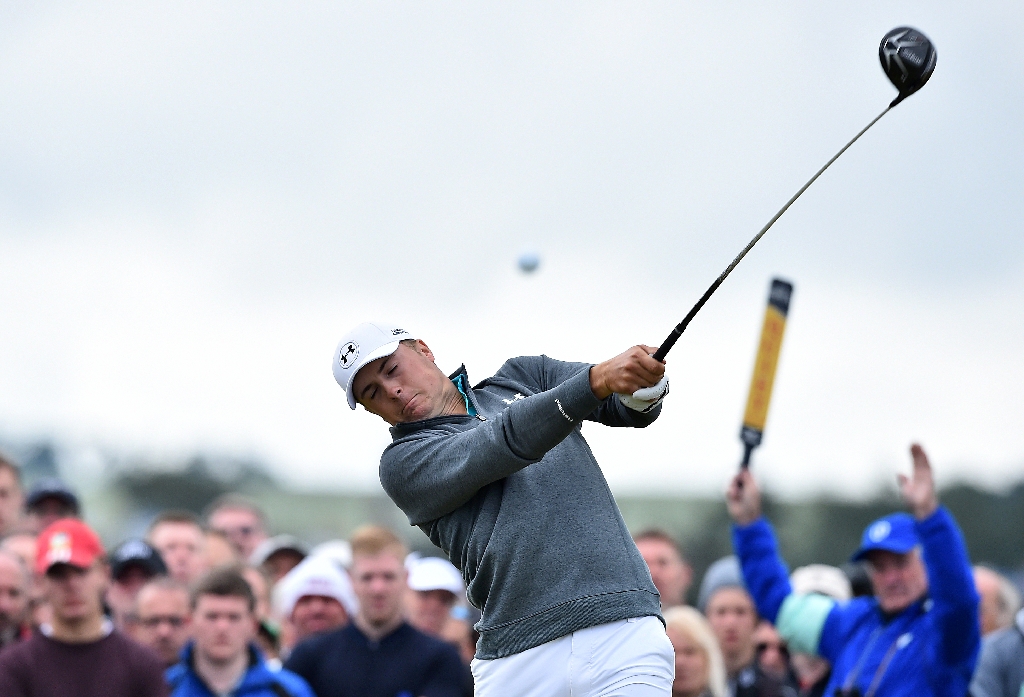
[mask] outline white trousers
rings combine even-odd
[[[472,666],[476,697],[669,697],[674,678],[674,652],[663,625],[656,616],[624,620],[585,629],[511,656],[490,660],[473,659]]]

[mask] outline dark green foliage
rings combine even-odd
[[[198,514],[219,495],[229,492],[265,491],[274,487],[276,483],[259,463],[230,461],[212,463],[203,457],[195,457],[188,461],[183,468],[172,470],[156,470],[146,463],[133,463],[121,468],[114,474],[111,485],[118,488],[133,508],[155,512],[168,509],[181,509],[193,511]]]
[[[1007,491],[996,494],[964,484],[957,485],[942,491],[942,501],[955,515],[964,533],[973,560],[1008,569],[1020,567],[1024,560],[1024,483],[1019,483]]]

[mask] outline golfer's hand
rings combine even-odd
[[[604,399],[615,393],[630,395],[640,389],[650,387],[659,382],[665,371],[665,364],[652,358],[651,354],[656,351],[657,347],[638,345],[615,357],[592,367],[590,371],[590,386],[597,399]]]
[[[743,526],[748,525],[761,517],[761,495],[757,485],[749,470],[743,469],[731,481],[726,494],[727,508],[730,516],[736,524]]]
[[[667,375],[663,375],[659,382],[649,388],[642,388],[630,394],[616,393],[616,396],[623,405],[632,410],[642,413],[648,413],[657,407],[668,393],[670,389]]]
[[[913,461],[913,471],[910,478],[902,474],[897,475],[902,498],[918,520],[922,520],[932,515],[938,507],[938,503],[932,471],[928,458],[921,446],[913,443],[910,450]]]

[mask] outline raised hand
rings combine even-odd
[[[902,498],[918,520],[922,520],[932,515],[938,507],[938,503],[932,470],[928,459],[922,447],[915,443],[910,450],[913,462],[913,471],[911,477],[901,474],[897,475],[899,485]]]
[[[760,491],[754,479],[748,470],[744,469],[739,472],[731,481],[726,494],[727,509],[731,518],[739,525],[744,526],[749,524],[761,517],[761,496]]]

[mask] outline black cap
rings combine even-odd
[[[46,498],[55,498],[60,500],[72,509],[74,515],[80,515],[80,505],[78,497],[64,482],[57,478],[47,477],[34,482],[25,500],[25,508],[29,510]]]
[[[112,578],[117,579],[130,567],[134,565],[140,567],[151,576],[163,575],[167,573],[167,568],[160,555],[152,546],[143,540],[138,538],[125,541],[112,551],[109,558]]]

